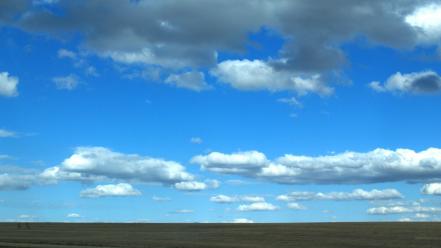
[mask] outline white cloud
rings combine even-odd
[[[302,103],[297,100],[297,98],[293,97],[289,97],[291,98],[281,98],[277,100],[278,102],[287,104],[291,106],[302,107]]]
[[[65,49],[60,49],[57,54],[59,58],[63,58],[76,59],[77,57],[76,53],[75,53],[72,51]]]
[[[435,93],[441,91],[441,78],[436,72],[432,71],[423,71],[421,72],[417,72],[405,74],[398,72],[389,77],[383,85],[377,81],[372,82],[368,85],[374,90],[380,92],[407,93],[421,94],[422,93]]]
[[[34,175],[28,174],[19,174],[1,173],[1,170],[0,173],[0,191],[3,190],[23,190],[27,189],[33,184],[37,181]]]
[[[173,74],[167,77],[165,81],[166,84],[170,84],[175,86],[179,88],[183,88],[195,91],[201,91],[205,90],[210,89],[210,87],[205,81],[204,73],[195,71],[189,71],[191,72],[187,72],[180,74]]]
[[[192,137],[190,140],[191,143],[194,144],[201,144],[203,143],[203,139],[199,137]]]
[[[141,195],[141,192],[133,188],[132,185],[125,183],[120,183],[118,184],[99,185],[94,188],[92,188],[86,189],[80,192],[80,196],[82,197],[89,198],[110,197],[129,196],[134,196]]]
[[[430,217],[430,215],[422,213],[417,213],[416,215],[415,213],[415,218],[425,219]]]
[[[77,87],[79,83],[77,75],[71,74],[70,75],[62,77],[55,77],[52,79],[58,89],[63,90],[73,90]]]
[[[10,76],[8,72],[0,72],[0,96],[11,97],[13,97],[18,96],[18,92],[17,87],[19,83],[19,79],[17,77],[11,76]]]
[[[153,196],[152,199],[154,201],[160,202],[169,201],[172,199],[168,197],[165,197]]]
[[[4,129],[0,129],[0,138],[5,138],[16,137],[18,136],[17,133],[14,132],[9,130]]]
[[[237,201],[236,197],[226,196],[228,195],[224,195],[220,194],[222,195],[218,195],[210,197],[210,201],[218,203],[232,203]]]
[[[267,62],[259,60],[227,60],[220,63],[210,72],[221,80],[220,81],[228,84],[237,89],[250,91],[255,90],[284,91],[293,91],[300,95],[304,95],[310,93],[316,93],[322,95],[329,95],[333,93],[333,89],[326,85],[322,80],[319,74],[307,75],[297,75],[291,72],[281,70],[277,70],[267,63]]]
[[[441,168],[441,149],[431,148],[418,152],[408,149],[389,150],[379,148],[372,151],[364,153],[350,151],[336,154],[317,157],[287,154],[272,161],[266,158],[264,154],[257,151],[252,151],[228,154],[213,152],[206,155],[195,156],[191,161],[200,165],[202,169],[218,173],[235,174],[254,178],[265,179],[277,183],[300,184],[316,183],[323,184],[346,184],[403,181],[416,181],[440,178]]]
[[[409,24],[416,29],[420,41],[424,43],[432,43],[439,44],[441,36],[441,4],[428,4],[430,5],[425,5],[418,8],[411,14],[405,17],[405,21]]]
[[[239,196],[230,196],[219,194],[221,195],[212,196],[210,199],[210,201],[218,203],[224,203],[243,202],[265,202],[265,198],[258,196],[247,195]]]
[[[254,223],[254,221],[249,219],[243,218],[238,218],[233,220],[229,223],[238,223],[236,224],[243,223]]]
[[[207,155],[199,155],[192,158],[191,163],[201,164],[202,168],[210,171],[222,173],[232,173],[236,174],[247,173],[257,170],[268,162],[264,154],[256,151],[249,151],[245,152],[241,152],[230,154],[225,154],[217,152],[213,152]]]
[[[333,192],[327,193],[317,192],[292,192],[288,194],[284,195],[279,195],[276,199],[283,201],[288,201],[311,200],[335,200],[339,201],[354,200],[382,200],[399,199],[403,197],[400,192],[395,189],[391,189],[379,190],[375,189],[370,191],[366,191],[362,189],[356,189],[351,192]]]
[[[186,191],[198,191],[207,189],[207,184],[203,183],[204,182],[192,181],[185,181],[187,182],[183,182],[175,183],[174,186],[176,189]]]
[[[417,205],[418,206],[383,206],[379,207],[371,208],[367,210],[367,213],[373,215],[383,215],[394,214],[415,213],[434,213],[441,212],[441,208],[433,207],[425,207]]]
[[[432,195],[441,195],[441,183],[428,183],[430,184],[425,184],[422,189],[421,188],[422,193]]]
[[[69,215],[68,213],[66,217],[69,218],[79,218],[82,216],[80,214],[76,213],[69,213]]]
[[[34,218],[34,216],[27,214],[22,214],[17,217],[20,219],[30,219]]]
[[[209,179],[204,181],[208,188],[215,189],[220,187],[221,183],[220,181],[213,179]]]
[[[185,209],[179,209],[181,210],[177,210],[173,213],[182,214],[187,214],[194,213],[194,212],[193,210]]]
[[[104,147],[79,147],[75,149],[74,154],[67,158],[58,166],[52,167],[47,169],[40,175],[43,180],[55,182],[61,180],[92,181],[115,180],[134,181],[148,183],[159,183],[167,185],[171,185],[178,182],[193,180],[194,176],[184,170],[186,168],[177,162],[143,156],[136,154],[127,154],[116,152]]]
[[[245,205],[240,205],[237,209],[240,211],[273,211],[278,209],[278,207],[266,202],[257,202],[253,203]]]
[[[306,208],[306,207],[298,203],[294,202],[291,202],[287,204],[287,206],[289,209],[298,210],[305,210]]]

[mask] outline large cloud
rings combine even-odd
[[[398,72],[389,77],[383,85],[377,81],[372,82],[368,85],[376,91],[381,92],[407,93],[421,94],[422,93],[435,93],[441,91],[441,78],[436,72],[430,71],[423,71],[414,73],[402,74]]]
[[[400,192],[395,189],[375,190],[368,191],[361,189],[356,189],[351,192],[332,192],[328,193],[316,192],[290,192],[292,193],[277,196],[277,200],[286,201],[297,201],[301,200],[305,201],[310,200],[335,200],[339,201],[356,200],[383,200],[398,199],[403,197]]]
[[[418,152],[408,149],[399,149],[395,150],[379,149],[364,153],[356,152],[346,152],[334,155],[319,156],[315,157],[288,154],[270,161],[263,153],[254,151],[226,154],[215,152],[205,155],[198,155],[193,158],[192,162],[200,165],[202,169],[214,172],[228,174],[235,174],[255,178],[268,180],[273,182],[291,184],[308,184],[312,183],[325,184],[352,184],[386,182],[403,181],[417,181],[441,178],[441,149],[431,148]]]
[[[18,94],[17,86],[19,82],[19,79],[16,77],[10,76],[8,72],[0,72],[0,96],[13,97],[17,96]]]
[[[58,166],[52,167],[47,169],[39,176],[46,181],[69,180],[89,181],[106,180],[134,181],[148,183],[158,183],[168,185],[180,182],[193,180],[194,176],[187,172],[183,166],[177,162],[137,155],[138,154],[127,154],[115,152],[107,148],[101,147],[77,147],[73,155],[66,159]]]
[[[324,0],[314,1],[302,0],[292,1],[282,0],[278,1],[266,0],[231,1],[219,0],[206,1],[200,0],[180,1],[174,0],[152,1],[154,0],[134,1],[109,0],[104,3],[98,0],[87,1],[59,1],[59,8],[63,14],[52,12],[47,8],[38,8],[30,9],[17,18],[7,18],[11,24],[32,32],[46,32],[57,36],[71,32],[80,33],[84,38],[84,48],[122,63],[158,65],[166,68],[203,67],[212,67],[216,65],[218,51],[243,52],[248,44],[248,34],[258,31],[262,27],[267,27],[279,33],[285,39],[285,44],[278,54],[279,59],[266,61],[264,66],[271,68],[273,75],[289,74],[289,78],[297,78],[300,72],[303,82],[315,84],[317,80],[310,80],[315,75],[321,75],[340,70],[347,60],[341,45],[360,36],[366,37],[368,41],[396,48],[411,47],[421,42],[421,29],[432,27],[422,17],[421,7],[432,1],[427,0],[417,1],[406,0],[390,1],[380,1],[364,0],[358,1],[346,0],[330,1]],[[259,84],[259,89],[280,90],[293,89],[287,86],[285,78],[282,83],[276,82],[276,86]],[[4,12],[10,14],[0,16],[14,16],[21,8],[12,8],[11,1],[6,1]],[[230,82],[235,88],[246,89],[243,81]]]

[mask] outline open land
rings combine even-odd
[[[18,223],[0,223],[0,247],[45,247],[49,248],[98,247],[146,247],[156,248],[231,247],[275,247],[324,248],[359,247],[363,248],[374,247],[388,248],[393,247],[399,248],[412,247],[418,248],[441,247],[441,223],[427,222],[397,223],[310,223],[288,224],[136,224],[78,223],[29,223],[28,227],[22,223],[19,228]]]

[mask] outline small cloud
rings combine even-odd
[[[198,137],[192,137],[190,140],[191,143],[194,144],[202,144],[203,142],[202,138]]]
[[[65,49],[60,49],[57,54],[58,56],[58,58],[63,58],[76,59],[77,57],[76,53],[72,51]]]
[[[162,202],[169,201],[172,199],[168,197],[164,197],[154,196],[152,198],[153,201]]]
[[[69,213],[69,215],[68,213],[66,217],[69,218],[79,218],[82,216],[80,214],[76,213]]]
[[[71,74],[70,75],[62,77],[54,77],[52,80],[55,84],[58,90],[73,90],[78,86],[79,82],[77,75]]]
[[[177,190],[188,191],[199,191],[203,190],[207,188],[207,186],[205,183],[196,181],[186,181],[188,182],[183,182],[175,183],[174,186]]]
[[[207,185],[207,188],[214,189],[219,188],[221,184],[220,181],[214,179],[212,180],[205,180],[205,184]]]
[[[254,223],[254,221],[249,219],[243,218],[238,218],[233,220],[229,223],[235,223],[239,224],[240,222],[240,224],[245,223]]]
[[[290,97],[292,98],[281,98],[277,100],[279,103],[283,103],[291,106],[299,107],[299,108],[303,106],[301,102],[300,102],[294,97]]]
[[[112,197],[131,196],[136,196],[141,195],[141,192],[133,188],[132,185],[125,183],[120,183],[118,184],[99,185],[94,188],[91,188],[81,191],[80,196],[86,198]]]
[[[278,209],[278,207],[266,202],[257,202],[246,205],[241,205],[236,209],[239,211],[273,211]]]
[[[194,212],[193,210],[185,209],[179,209],[181,210],[177,210],[172,213],[181,214],[187,214],[194,213]]]
[[[16,132],[4,129],[0,129],[0,138],[9,138],[18,137],[18,134]]]
[[[10,76],[8,72],[0,72],[0,96],[11,97],[15,97],[19,95],[17,87],[19,83],[19,79],[17,77],[11,76]]]
[[[428,183],[430,184],[425,184],[421,190],[421,191],[423,194],[434,195],[441,195],[441,183]]]
[[[377,81],[374,81],[369,84],[370,88],[378,92],[406,93],[419,94],[437,93],[441,91],[441,78],[436,72],[428,70],[430,71],[426,71],[404,74],[398,72],[389,77],[384,84]]]
[[[202,72],[192,71],[188,72],[187,72],[180,74],[173,74],[166,78],[165,83],[173,85],[179,88],[183,88],[199,92],[200,91],[206,90],[210,89],[210,86],[206,83],[204,75]]]
[[[305,210],[306,208],[306,207],[298,203],[292,202],[290,203],[288,203],[287,206],[289,209],[298,210]]]
[[[34,216],[27,214],[22,214],[17,217],[20,219],[32,219],[36,216]]]

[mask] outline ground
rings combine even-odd
[[[441,223],[430,223],[421,222],[417,223],[319,223],[297,224],[100,224],[48,223],[29,223],[29,227],[21,223],[20,229],[18,223],[0,223],[0,247],[45,247],[49,248],[82,247],[150,247],[155,248],[172,247],[176,248],[207,247],[296,247],[304,248],[315,247],[321,248],[362,247],[380,247],[385,248],[394,247],[398,248],[411,247],[420,248],[441,247]]]

